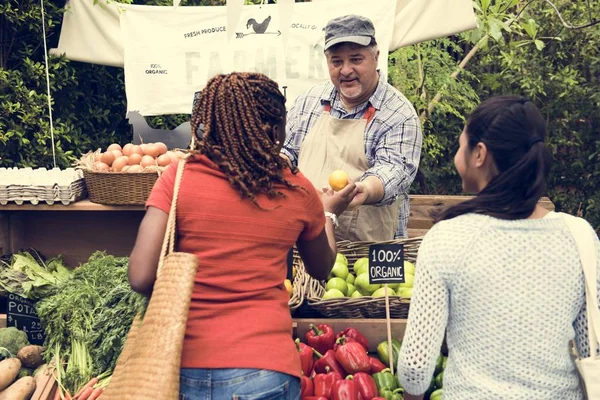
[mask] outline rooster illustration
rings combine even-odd
[[[133,128],[133,143],[136,144],[146,143],[161,142],[165,143],[169,149],[179,148],[183,149],[188,147],[191,140],[191,129],[190,122],[186,122],[181,124],[172,130],[159,129],[151,128],[147,123],[144,117],[138,111],[129,111],[126,116],[126,117]],[[200,128],[203,132],[203,127]]]
[[[268,27],[271,20],[271,16],[268,16],[263,22],[259,24],[256,20],[252,18],[247,21],[247,26],[246,24],[247,29],[252,25],[253,31],[257,34],[264,34],[266,31]]]

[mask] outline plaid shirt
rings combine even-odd
[[[415,177],[420,159],[422,140],[420,121],[412,105],[403,95],[387,82],[384,77],[380,76],[379,83],[374,93],[368,101],[348,111],[344,108],[337,90],[331,82],[315,86],[297,98],[287,115],[286,138],[282,153],[289,157],[293,164],[297,165],[300,147],[304,139],[322,113],[327,102],[331,105],[330,116],[340,119],[362,119],[370,104],[376,109],[376,113],[367,126],[364,136],[366,158],[369,168],[364,174],[361,180],[369,176],[376,176],[382,181],[384,188],[384,196],[377,206],[392,204],[399,196],[402,198],[396,238],[407,236],[407,225],[409,214],[408,190]]]

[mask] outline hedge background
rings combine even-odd
[[[549,144],[555,157],[548,195],[560,211],[575,213],[579,210],[600,232],[600,25],[593,23],[600,19],[600,0],[543,0],[533,1],[511,0],[474,0],[480,28],[466,33],[401,49],[389,55],[389,80],[411,100],[421,115],[424,128],[424,151],[421,164],[421,177],[413,186],[412,193],[455,194],[460,193],[460,181],[451,163],[465,118],[482,99],[498,94],[521,94],[530,98],[541,108],[549,124]],[[38,0],[4,0],[0,6],[0,166],[52,166],[44,64],[40,5]],[[67,167],[84,152],[113,143],[130,141],[132,133],[125,118],[126,102],[122,69],[75,62],[59,57],[51,57],[49,66],[58,164]],[[65,4],[64,0],[45,0],[48,48],[56,47]],[[147,118],[151,126],[171,128],[188,119],[188,114]],[[221,5],[223,0],[183,0],[181,5]],[[139,0],[135,4],[170,5],[168,0]],[[585,26],[572,30],[564,25]],[[245,0],[257,4],[261,0]]]

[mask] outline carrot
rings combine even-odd
[[[89,387],[93,387],[95,385],[99,382],[99,379],[97,377],[93,377],[89,382],[79,389],[79,390],[75,395],[74,397],[77,398],[81,395],[83,391]]]
[[[72,400],[72,397],[68,391],[65,394],[65,400]]]
[[[78,400],[88,400],[88,399],[93,391],[93,389],[92,387],[88,387],[86,388],[85,388],[78,398]]]
[[[61,391],[60,387],[57,386],[54,397],[53,396],[53,400],[61,400]]]
[[[95,389],[88,399],[89,400],[94,400],[98,399],[103,392],[103,389],[99,387]]]

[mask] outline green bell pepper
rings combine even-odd
[[[390,367],[390,360],[387,340],[383,341],[377,345],[377,351],[379,358],[386,366]],[[397,365],[398,358],[400,351],[401,346],[402,346],[401,342],[396,339],[392,339],[392,348],[393,362]]]
[[[384,391],[380,393],[380,397],[382,397],[386,399],[387,400],[402,400],[404,392],[403,389],[399,389],[391,390],[384,389]]]
[[[374,380],[377,387],[378,391],[381,395],[384,390],[392,391],[398,388],[396,378],[391,374],[390,369],[385,369],[380,372],[373,374],[372,377]]]

